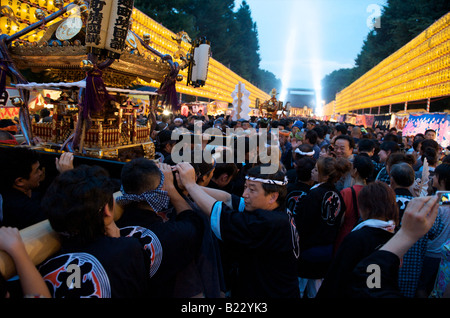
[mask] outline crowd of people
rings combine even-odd
[[[120,178],[112,178],[106,169],[95,164],[74,166],[72,153],[66,151],[54,162],[58,174],[45,189],[40,186],[45,177],[36,151],[28,147],[10,146],[0,147],[0,249],[11,255],[17,269],[16,278],[0,278],[0,296],[20,297],[179,298],[347,298],[374,297],[437,298],[450,297],[450,204],[441,204],[437,191],[450,191],[450,150],[436,143],[436,131],[430,130],[412,137],[404,137],[395,129],[374,128],[303,118],[282,118],[278,120],[254,117],[233,121],[230,116],[177,115],[157,116],[157,124],[151,135],[156,147],[156,159],[136,158],[124,163]],[[35,267],[25,250],[18,231],[47,219],[61,242],[60,250]],[[210,127],[221,135],[224,144],[211,143]],[[191,144],[179,147],[185,140],[187,133]],[[175,160],[181,152],[186,160]],[[375,264],[380,272],[369,270]],[[257,140],[256,148],[251,146],[253,140]]]

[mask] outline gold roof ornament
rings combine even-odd
[[[17,41],[17,45],[11,46],[10,55],[19,70],[29,70],[35,74],[44,74],[44,81],[50,82],[61,81],[61,82],[82,80],[86,76],[85,71],[80,65],[80,61],[87,60],[86,31],[86,19],[82,13],[86,11],[86,4],[75,7],[72,14],[58,22],[51,24],[40,40],[33,45],[26,41]],[[112,87],[129,87],[136,83],[138,79],[148,82],[154,81],[163,82],[166,75],[170,73],[170,67],[168,63],[162,60],[144,48],[134,32],[128,31],[125,45],[125,49],[118,60],[111,64],[104,73],[105,84]],[[40,19],[44,18],[44,11],[39,9],[35,11]]]

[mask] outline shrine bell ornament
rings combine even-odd
[[[132,13],[134,6],[134,0],[90,0],[89,13],[86,30],[86,39],[87,53],[92,53],[99,56],[106,56],[107,58],[118,59],[125,49],[128,32]]]
[[[188,72],[188,79],[187,84],[196,87],[204,86],[206,83],[207,76],[209,64],[209,59],[211,55],[210,46],[210,42],[205,39],[207,38],[203,38],[196,41],[193,46],[191,50],[191,55],[193,59],[189,67]]]

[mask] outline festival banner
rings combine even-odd
[[[403,136],[414,136],[419,133],[424,134],[427,129],[431,129],[435,130],[437,135],[436,140],[441,146],[446,147],[450,145],[450,128],[448,120],[449,118],[448,114],[430,114],[414,115],[410,115],[408,121],[405,126],[402,132]]]
[[[361,125],[365,127],[366,125],[366,119],[364,115],[358,115],[356,116],[355,125],[357,126],[361,126]]]
[[[372,115],[365,114],[363,115],[357,115],[355,125],[359,126],[363,125],[366,129],[368,127],[372,127],[374,120],[374,116]]]
[[[17,107],[0,107],[0,119],[14,119],[16,116],[18,119],[19,115],[19,108]]]
[[[357,116],[352,114],[346,114],[345,121],[348,124],[354,125],[356,124],[356,120]]]
[[[372,126],[374,129],[378,127],[383,130],[387,130],[390,128],[391,120],[392,115],[375,115],[374,118],[373,124]]]
[[[405,114],[407,115],[393,115],[393,127],[395,127],[398,131],[403,130],[409,118],[409,114]]]
[[[365,125],[366,129],[368,127],[372,127],[373,125],[374,119],[374,115],[367,115],[366,113],[365,117],[366,123],[366,127]]]

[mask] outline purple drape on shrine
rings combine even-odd
[[[158,91],[158,93],[164,95],[162,103],[163,104],[172,106],[172,112],[174,112],[179,111],[181,106],[179,105],[178,98],[176,90],[176,78],[177,72],[174,77],[171,73],[171,75],[166,77],[165,81],[163,82]]]
[[[104,105],[111,100],[115,100],[112,96],[107,93],[106,87],[102,78],[102,70],[96,68],[91,71],[87,72],[86,83],[86,88],[85,95],[82,112],[83,118],[87,118],[93,113],[95,113],[103,109]]]
[[[4,61],[0,62],[0,98],[1,96],[5,90],[6,86],[6,79],[8,68],[8,67]]]

